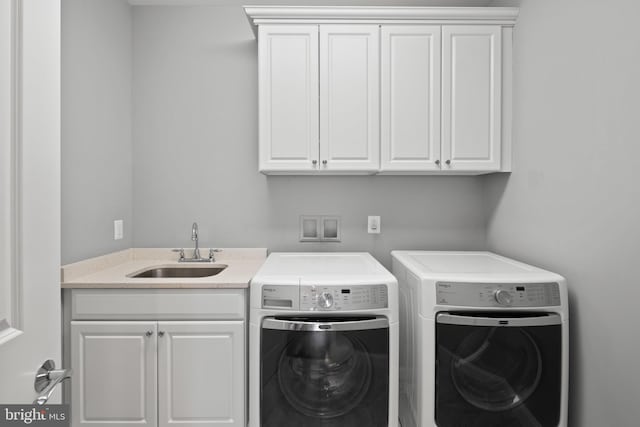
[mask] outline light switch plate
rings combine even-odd
[[[381,230],[381,217],[379,216],[368,216],[367,229],[368,233],[371,234],[380,234]]]
[[[114,240],[119,240],[123,239],[123,220],[114,220]]]

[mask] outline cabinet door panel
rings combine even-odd
[[[441,169],[436,162],[440,157],[440,69],[441,43],[440,26],[416,25],[383,25],[381,31],[382,54],[381,61],[381,103],[382,107],[381,138],[381,171],[428,171]]]
[[[245,426],[245,384],[244,321],[219,321],[217,322],[159,322],[158,355],[159,371],[159,427],[184,427],[196,425],[200,427],[231,426]]]
[[[450,160],[450,165],[443,165],[443,169],[456,170],[491,171],[500,169],[501,115],[501,30],[499,26],[480,25],[476,26],[443,26],[443,73],[442,77],[443,133],[443,160]]]
[[[260,171],[312,170],[316,169],[319,152],[318,143],[318,25],[262,25],[259,29],[259,69],[260,165]]]
[[[155,427],[157,410],[156,366],[156,322],[81,322],[75,321],[71,323],[72,385],[72,422],[74,426],[128,427],[139,426]]]
[[[340,170],[351,171],[377,171],[379,163],[379,27],[375,25],[320,25],[320,148],[321,170],[332,171]]]

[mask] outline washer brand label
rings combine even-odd
[[[68,403],[60,405],[0,405],[0,427],[32,426],[51,427],[70,427],[70,412]]]

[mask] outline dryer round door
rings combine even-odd
[[[466,401],[478,408],[489,411],[502,411],[514,408],[528,399],[539,385],[542,371],[541,352],[536,343],[524,329],[491,327],[473,331],[463,339],[456,349],[454,359],[451,365],[451,375],[455,388]]]
[[[514,426],[557,427],[560,416],[561,388],[561,347],[562,329],[560,315],[548,313],[501,312],[451,313],[441,312],[436,317],[436,424],[442,427],[457,427]]]

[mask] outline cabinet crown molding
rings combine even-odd
[[[364,6],[360,7],[332,6],[251,6],[242,6],[250,22],[255,25],[274,23],[329,23],[336,22],[347,23],[416,23],[467,24],[472,23],[514,25],[519,12],[519,8],[511,7],[398,7],[388,6],[372,7]]]

